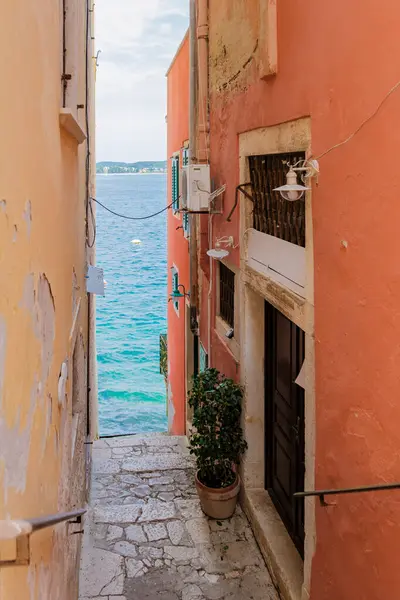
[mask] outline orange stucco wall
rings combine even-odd
[[[167,201],[169,205],[172,200],[171,158],[176,152],[180,152],[180,159],[182,160],[181,150],[189,136],[189,41],[186,35],[167,75],[168,95],[167,118],[168,183],[168,192]],[[169,431],[173,434],[184,434],[186,426],[186,376],[185,372],[186,366],[185,338],[186,322],[185,317],[186,299],[180,297],[178,301],[179,307],[178,315],[171,300],[168,304],[168,403]],[[179,274],[179,283],[184,285],[189,292],[189,242],[184,236],[181,216],[168,210],[168,295],[172,292],[171,268],[175,266]]]
[[[353,139],[320,159],[321,176],[312,193],[314,250],[316,386],[316,488],[334,488],[400,480],[400,414],[399,401],[400,273],[398,244],[399,196],[400,187],[396,158],[400,144],[400,90],[396,91]],[[230,225],[225,219],[233,204],[235,187],[239,182],[238,136],[241,132],[311,116],[313,156],[318,156],[350,135],[372,114],[389,90],[400,78],[397,58],[400,53],[400,39],[397,32],[400,10],[398,2],[365,1],[322,3],[318,0],[278,2],[278,74],[261,80],[258,65],[258,3],[235,0],[210,0],[210,135],[212,175],[217,185],[228,183],[223,216],[214,218],[214,236],[239,235],[239,209],[235,212]],[[312,562],[311,600],[378,600],[395,597],[400,586],[400,572],[398,568],[400,507],[398,491],[337,497],[337,507],[325,509],[316,504],[316,551]],[[212,363],[223,372],[234,373],[234,360],[213,330]],[[200,324],[203,343],[207,345],[207,281],[204,277]],[[238,253],[232,252],[228,260],[238,267]],[[203,267],[208,274],[204,256],[206,235],[203,235]]]
[[[86,373],[88,330],[88,312],[85,277],[87,255],[85,240],[85,170],[86,148],[59,126],[61,99],[62,14],[60,3],[38,0],[32,4],[6,3],[3,7],[0,28],[0,68],[5,87],[0,95],[0,126],[2,142],[0,146],[0,499],[0,519],[19,519],[40,517],[83,507],[86,503],[85,466],[87,450]],[[0,597],[5,600],[75,600],[78,596],[78,580],[80,535],[68,535],[67,524],[62,524],[34,534],[31,540],[31,565],[0,569]],[[76,102],[85,103],[85,3],[70,1],[69,6],[68,49],[76,58],[71,85],[76,91],[75,105],[70,106],[76,115]],[[0,540],[0,557],[12,559],[15,555],[11,547],[6,557]],[[85,128],[82,110],[80,125]]]

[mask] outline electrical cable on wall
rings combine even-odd
[[[398,81],[387,93],[383,98],[371,115],[364,120],[353,133],[349,135],[346,139],[334,145],[315,158],[318,160],[325,156],[334,150],[346,144],[358,134],[368,122],[374,118],[378,113],[387,100],[396,90],[400,88],[400,81]]]

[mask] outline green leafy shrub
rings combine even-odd
[[[247,448],[240,422],[242,407],[243,391],[240,385],[220,374],[218,370],[212,368],[208,368],[193,378],[193,385],[189,395],[189,404],[193,411],[193,431],[189,442],[191,454],[196,457],[199,481],[208,487],[215,488],[225,488],[235,482],[236,476],[234,468],[239,465],[240,458]]]

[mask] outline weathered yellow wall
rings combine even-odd
[[[44,0],[33,2],[5,2],[0,23],[0,70],[3,82],[0,97],[0,451],[0,519],[37,517],[78,508],[85,505],[86,377],[88,326],[87,296],[85,291],[86,249],[85,165],[86,143],[79,146],[76,140],[60,127],[62,46],[62,3]],[[77,570],[79,558],[80,535],[68,536],[66,524],[37,533],[31,539],[31,566],[0,569],[0,599],[5,600],[74,600],[77,596]],[[85,105],[85,38],[86,2],[66,0],[69,17],[67,48],[75,62],[69,100],[81,126],[85,130],[85,111],[76,109],[76,103]],[[67,363],[68,377],[64,393],[59,381],[63,363]],[[72,409],[72,382],[74,378],[76,408]],[[92,49],[90,49],[89,72],[92,81]],[[76,367],[71,364],[76,341]]]

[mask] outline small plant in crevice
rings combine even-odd
[[[193,379],[193,385],[188,398],[190,406],[193,410],[193,431],[189,442],[191,454],[196,457],[197,469],[197,477],[202,484],[210,488],[218,489],[230,487],[237,480],[237,470],[242,454],[246,451],[247,446],[240,423],[242,408],[243,391],[242,387],[231,379],[227,378],[214,368],[208,368]]]
[[[225,558],[226,554],[229,549],[229,546],[225,545],[224,545],[221,550],[221,553],[220,558],[222,562]]]

